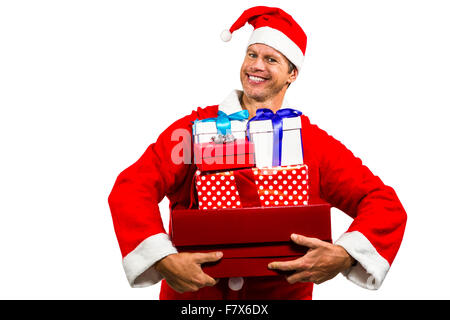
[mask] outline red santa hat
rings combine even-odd
[[[222,41],[230,41],[234,31],[244,26],[247,22],[253,26],[254,30],[249,41],[248,46],[255,43],[259,43],[267,45],[275,49],[283,54],[288,59],[299,69],[303,62],[306,48],[307,38],[303,30],[289,14],[278,8],[261,6],[257,6],[246,10],[242,14],[231,27],[229,30],[224,30],[221,35]]]

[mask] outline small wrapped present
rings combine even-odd
[[[246,125],[248,117],[248,111],[244,110],[228,115],[219,110],[217,118],[209,118],[201,120],[196,120],[193,125],[194,155],[194,162],[201,171],[206,171],[229,170],[240,168],[248,168],[254,166],[254,150],[253,143],[247,141],[246,132]]]
[[[218,117],[194,121],[192,129],[194,144],[201,143],[218,142],[231,142],[236,139],[241,140],[246,138],[246,125],[249,114],[247,110],[242,110],[238,112],[228,115],[219,110],[218,113]]]
[[[262,108],[257,110],[256,115],[247,122],[247,133],[250,141],[255,144],[255,157],[256,167],[262,168],[267,167],[291,165],[303,164],[303,155],[301,129],[301,112],[297,110],[287,108],[278,110],[275,114],[271,109]]]
[[[203,172],[214,171],[227,170],[243,168],[249,168],[254,167],[255,163],[254,158],[254,144],[245,139],[235,140],[233,142],[221,143],[200,143],[194,144],[194,162],[199,170]]]
[[[294,166],[284,166],[268,168],[254,168],[205,174],[197,170],[195,176],[195,181],[198,199],[198,205],[199,209],[215,209],[232,208],[255,207],[290,206],[307,205],[309,196],[308,175],[308,169],[306,165],[298,165]]]

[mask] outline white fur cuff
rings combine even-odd
[[[143,241],[131,252],[127,256],[123,258],[123,265],[125,273],[131,287],[146,287],[158,283],[163,277],[151,266],[156,262],[170,254],[178,253],[176,249],[173,245],[168,235],[164,233],[160,233],[149,237]]]
[[[357,265],[350,268],[342,272],[346,278],[360,286],[368,289],[375,290],[380,287],[390,267],[388,261],[379,254],[367,238],[361,233],[357,231],[352,231],[354,232],[345,233],[334,243],[343,247],[354,259],[358,261]]]

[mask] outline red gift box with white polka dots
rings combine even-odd
[[[195,177],[196,188],[198,197],[198,205],[199,209],[214,209],[237,208],[258,206],[263,207],[307,205],[309,197],[308,192],[308,169],[306,164],[298,165],[284,166],[265,168],[258,168],[246,169],[252,172],[242,179],[241,177],[242,170],[220,172],[205,174],[197,171]]]

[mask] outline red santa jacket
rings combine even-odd
[[[343,273],[348,279],[365,288],[376,289],[380,287],[395,257],[401,243],[406,223],[406,214],[394,190],[372,174],[370,170],[342,144],[315,125],[311,124],[308,117],[302,115],[302,134],[304,154],[304,162],[309,166],[310,194],[312,198],[319,197],[346,213],[354,219],[348,230],[334,243],[343,246],[358,263]],[[171,209],[177,206],[188,207],[193,190],[193,177],[196,169],[194,164],[174,163],[170,159],[174,148],[179,148],[179,135],[174,133],[183,129],[191,132],[193,120],[217,117],[217,111],[221,110],[228,114],[241,110],[239,102],[239,92],[235,90],[222,104],[198,109],[170,125],[135,163],[121,173],[118,177],[109,196],[109,201],[114,227],[122,254],[124,270],[131,286],[136,287],[151,285],[161,280],[161,275],[152,267],[155,262],[168,255],[177,252],[163,226],[158,205],[166,195],[169,200]]]

